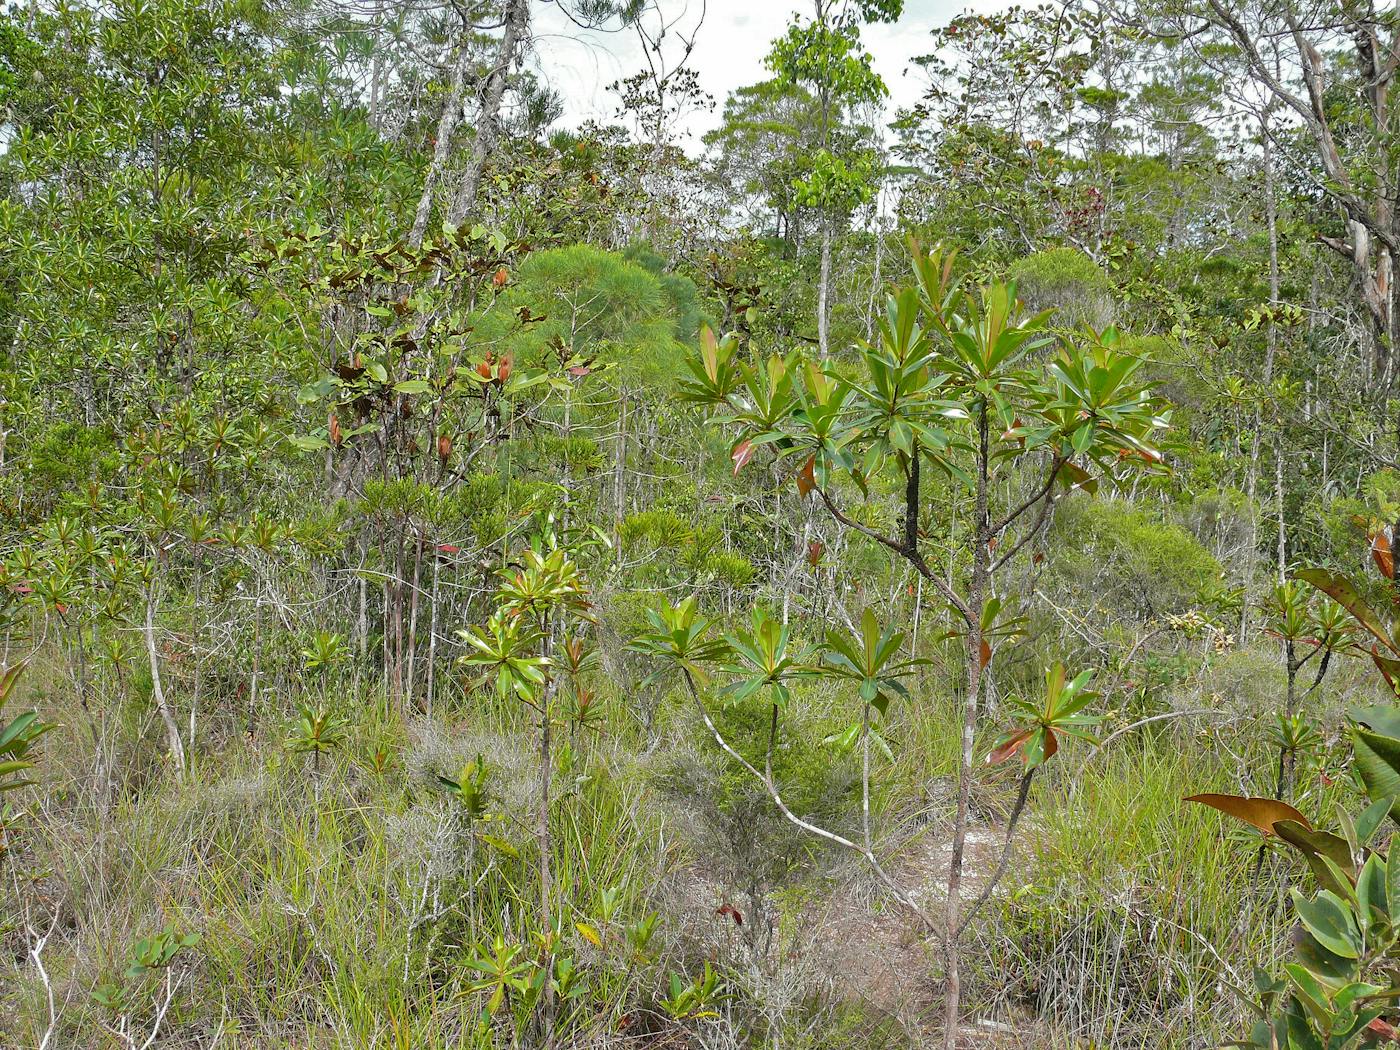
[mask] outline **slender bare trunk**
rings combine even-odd
[[[194,662],[194,682],[189,715],[187,746],[192,750],[197,748],[198,713],[201,699],[204,675],[204,665],[198,651],[201,634],[201,604],[200,597],[202,578],[197,562],[193,587],[192,618],[192,639],[191,650]]]
[[[990,427],[987,405],[983,403],[978,415],[978,473],[976,494],[973,562],[967,601],[969,613],[965,643],[966,681],[957,802],[947,886],[946,914],[947,922],[944,948],[945,978],[944,1050],[956,1050],[960,1016],[960,972],[961,894],[967,829],[982,671],[982,642],[981,615],[990,581],[989,451]]]
[[[1284,483],[1282,445],[1282,439],[1276,436],[1274,441],[1275,459],[1275,508],[1278,528],[1277,543],[1277,570],[1279,582],[1283,583],[1286,579],[1287,545],[1286,523],[1284,512]]]
[[[829,304],[832,261],[832,239],[831,222],[829,217],[824,217],[823,222],[821,250],[821,266],[818,311],[818,340],[820,357],[825,358],[829,354]]]
[[[1248,560],[1246,564],[1246,600],[1242,602],[1238,641],[1242,645],[1246,643],[1251,606],[1248,595],[1253,580],[1258,541],[1258,514],[1256,506],[1257,484],[1261,448],[1263,443],[1262,410],[1256,399],[1253,416],[1253,432],[1247,481],[1247,488],[1250,517],[1250,540]],[[1261,139],[1269,252],[1270,305],[1275,307],[1279,303],[1280,283],[1277,219],[1277,205],[1271,140],[1266,109],[1260,120]],[[1267,328],[1263,384],[1266,389],[1271,386],[1277,351],[1277,325],[1271,322]]]
[[[429,639],[427,663],[426,702],[426,712],[431,718],[434,708],[435,684],[435,667],[437,640],[439,589],[439,560],[435,546],[432,552],[430,608],[429,613]]]
[[[409,245],[415,249],[422,245],[431,212],[435,188],[450,153],[451,140],[462,113],[467,67],[470,60],[470,50],[465,39],[466,29],[453,60],[450,83],[438,124],[432,157],[424,179],[423,188],[416,208],[414,221],[409,237]]]
[[[549,807],[552,772],[551,729],[550,707],[556,682],[552,679],[541,694],[539,753],[539,793],[536,831],[539,855],[540,928],[548,938],[552,929],[551,902],[552,895],[551,836]],[[541,1017],[543,1029],[543,1045],[546,1050],[553,1050],[555,1043],[555,1003],[552,984],[553,955],[547,952],[544,962],[546,971],[543,992]],[[545,652],[547,656],[553,648],[554,632],[552,626],[545,634]]]
[[[449,212],[448,222],[456,226],[476,211],[484,170],[495,149],[500,134],[499,114],[509,72],[528,35],[529,23],[529,0],[507,0],[504,12],[505,24],[496,61],[485,81],[471,159],[463,178],[460,190]]]
[[[411,709],[416,697],[416,683],[417,669],[416,665],[421,565],[425,537],[416,527],[413,531],[415,547],[412,575],[406,661],[406,706]]]
[[[169,751],[178,774],[183,777],[187,767],[185,750],[177,721],[164,692],[154,630],[154,591],[148,587],[145,606],[144,634],[152,683],[152,697],[166,730]]]
[[[403,599],[404,571],[403,530],[402,525],[395,543],[393,579],[390,588],[393,606],[392,611],[393,633],[391,683],[393,707],[402,713],[405,693],[404,672],[404,659],[405,645]]]
[[[248,706],[246,731],[249,738],[254,737],[256,714],[260,686],[262,615],[261,608],[261,581],[258,577],[254,598],[254,618],[252,664],[248,695]]]

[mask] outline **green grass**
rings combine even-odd
[[[352,724],[344,750],[323,758],[320,768],[283,747],[283,726],[269,718],[258,741],[216,733],[185,784],[163,769],[155,727],[134,707],[111,738],[120,755],[118,789],[105,812],[92,794],[92,742],[56,668],[36,673],[48,711],[75,728],[45,738],[46,784],[21,844],[4,863],[33,882],[5,890],[41,923],[43,901],[62,917],[43,955],[60,1010],[52,1046],[109,1047],[117,1014],[92,1000],[93,989],[121,981],[135,941],[170,925],[202,937],[171,969],[181,979],[163,1024],[185,1044],[242,1047],[508,1045],[513,1026],[509,1001],[483,1035],[471,958],[496,935],[528,946],[540,931],[534,829],[537,774],[532,714],[493,695],[443,693],[436,719],[399,720],[378,692],[344,693]],[[1034,1032],[1037,1045],[1174,1048],[1233,1038],[1243,1014],[1227,987],[1280,957],[1288,908],[1274,906],[1287,862],[1271,858],[1253,887],[1257,842],[1183,796],[1207,789],[1267,792],[1273,757],[1261,743],[1264,714],[1172,721],[1130,732],[1093,756],[1082,742],[1067,746],[1036,782],[1005,888],[967,937],[968,1014]],[[899,1045],[889,1021],[818,993],[829,976],[803,961],[801,916],[859,867],[859,861],[809,843],[772,839],[786,828],[760,791],[750,801],[685,704],[663,697],[652,739],[612,688],[605,691],[606,734],[570,734],[579,761],[554,776],[553,860],[557,948],[582,970],[585,992],[561,1014],[567,1039],[583,1047],[616,1036],[626,1022],[665,1028],[658,1006],[672,972],[690,977],[708,957],[720,961],[733,999],[714,1032],[758,1046]],[[893,706],[885,729],[896,758],[876,760],[875,818],[882,849],[940,847],[950,816],[959,746],[958,705],[938,673],[931,673]],[[855,710],[853,699],[825,683],[797,691],[779,766],[805,809],[849,834],[859,828],[849,770],[820,743]],[[47,995],[28,957],[21,913],[8,931],[0,1020],[19,1046],[36,1045],[48,1025]],[[746,934],[713,921],[715,891],[743,901],[745,850],[767,842],[787,859],[756,881],[777,918],[773,955],[754,959]],[[488,758],[492,817],[475,841],[434,780],[480,753]],[[1000,828],[1014,793],[1017,770],[979,766],[973,797],[975,826]],[[161,973],[128,984],[132,1029],[148,1032],[163,990]],[[644,958],[626,949],[625,927],[659,910],[657,938]],[[1313,778],[1303,807],[1325,818],[1345,788],[1318,789]],[[601,922],[600,893],[620,888],[618,917]],[[999,729],[992,710],[978,733],[981,754]],[[930,949],[928,987],[937,990],[936,950]]]

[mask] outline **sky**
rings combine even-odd
[[[700,85],[716,99],[714,112],[691,115],[683,129],[693,146],[703,132],[717,125],[725,97],[734,89],[766,78],[769,74],[763,64],[772,40],[782,34],[794,13],[810,16],[809,0],[661,0],[669,16],[682,15],[678,28],[690,34],[703,7],[704,18],[690,63],[699,73]],[[641,48],[634,32],[583,32],[552,4],[537,5],[533,26],[536,39],[534,65],[544,80],[562,95],[565,109],[560,124],[572,128],[589,119],[615,121],[617,98],[606,86],[643,68]],[[890,92],[889,110],[916,102],[921,92],[920,70],[910,67],[910,58],[929,51],[929,32],[965,9],[994,10],[1006,6],[1005,0],[906,0],[904,14],[896,24],[864,26],[861,36]]]

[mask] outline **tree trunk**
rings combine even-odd
[[[1263,441],[1261,405],[1256,401],[1254,409],[1253,430],[1247,481],[1247,488],[1250,519],[1250,539],[1245,584],[1246,600],[1242,602],[1238,639],[1240,646],[1246,643],[1249,624],[1250,604],[1248,596],[1253,581],[1258,542],[1258,513],[1256,505],[1257,483],[1261,448]],[[1269,242],[1269,264],[1270,306],[1277,306],[1280,293],[1276,186],[1274,177],[1272,143],[1266,110],[1260,121],[1267,226]],[[1266,334],[1266,353],[1262,384],[1267,388],[1272,384],[1277,348],[1277,324],[1270,322]]]
[[[412,708],[416,700],[417,658],[417,642],[421,565],[425,536],[416,526],[413,530],[415,548],[412,575],[406,659],[406,708]]]
[[[551,834],[549,809],[552,769],[550,706],[556,682],[552,678],[541,694],[539,753],[540,774],[536,832],[539,854],[540,928],[548,938],[551,930],[552,871],[551,866]],[[543,1045],[546,1050],[553,1050],[555,1043],[555,1005],[552,982],[553,955],[546,952],[544,964],[546,970],[541,1007],[541,1019],[543,1030]],[[547,656],[553,650],[554,632],[552,627],[546,632],[544,651]]]
[[[450,84],[438,125],[432,158],[424,178],[423,188],[416,208],[414,221],[409,237],[409,246],[416,249],[422,245],[431,211],[435,187],[450,152],[451,139],[462,114],[467,65],[471,59],[465,30],[453,62]]]
[[[510,69],[527,37],[529,25],[529,0],[506,0],[504,14],[505,24],[496,62],[486,78],[471,159],[463,178],[460,190],[449,212],[448,220],[454,227],[476,211],[485,167],[495,149],[499,136],[499,113]]]
[[[431,556],[431,586],[429,620],[429,641],[427,661],[426,712],[429,717],[433,715],[435,691],[435,666],[437,643],[439,588],[439,560],[435,544]]]
[[[182,778],[187,768],[186,756],[177,721],[164,693],[154,632],[154,593],[148,588],[145,606],[144,634],[152,683],[152,697],[166,730],[169,751],[177,771]]]
[[[976,497],[973,560],[967,603],[969,613],[966,643],[966,679],[957,804],[947,885],[946,913],[947,921],[944,949],[945,975],[945,1009],[944,1050],[956,1050],[960,1016],[960,964],[961,892],[970,796],[974,765],[975,741],[983,663],[981,617],[990,579],[989,451],[990,427],[988,408],[984,402],[978,417],[978,477]]]
[[[821,250],[821,264],[818,311],[818,340],[820,357],[827,358],[829,351],[829,303],[832,260],[832,241],[831,224],[829,218],[824,218],[823,223]]]
[[[404,533],[402,525],[395,543],[393,578],[389,591],[392,603],[392,618],[393,636],[391,653],[392,665],[390,676],[391,698],[395,709],[403,715],[405,690],[404,675],[404,655],[405,651],[403,595],[404,577]]]

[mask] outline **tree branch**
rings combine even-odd
[[[824,489],[818,486],[817,490],[828,510],[837,521],[895,552],[905,559],[938,590],[940,594],[970,625],[975,619],[969,606],[944,580],[933,572],[917,549],[910,549],[901,541],[892,539],[854,520],[840,510]]]
[[[885,870],[872,850],[840,835],[804,820],[793,813],[781,796],[771,774],[771,761],[766,759],[767,770],[762,773],[728,742],[710,717],[700,697],[692,676],[688,670],[683,670],[683,676],[698,713],[720,748],[762,784],[778,809],[787,820],[804,831],[861,855],[893,896],[917,917],[928,933],[938,936],[940,932],[936,924],[911,897]],[[768,755],[771,760],[771,734],[771,729]]]
[[[997,867],[978,897],[967,911],[957,930],[957,939],[964,933],[989,899],[1005,873],[1011,854],[1015,829],[1027,802],[1030,787],[1037,767],[1030,767],[1025,772],[1021,779],[1017,798],[1009,815],[1002,851]]]

